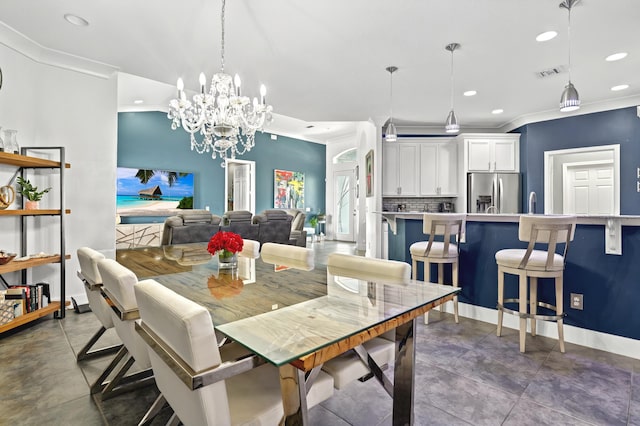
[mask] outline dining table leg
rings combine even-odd
[[[416,334],[416,323],[414,319],[397,327],[396,329],[394,378],[393,407],[393,426],[400,426],[413,425],[414,389],[415,355],[415,349],[414,338]]]
[[[284,412],[283,420],[280,425],[291,426],[308,425],[308,411],[306,395],[306,388],[305,373],[289,364],[279,367],[279,371],[281,390]]]

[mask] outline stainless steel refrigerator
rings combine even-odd
[[[467,174],[467,213],[521,213],[521,181],[519,173],[485,173],[478,172]]]

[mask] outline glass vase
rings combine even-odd
[[[5,147],[3,139],[1,136],[1,131],[2,127],[0,125],[0,152],[4,152],[5,151]]]
[[[218,261],[219,269],[235,269],[238,263],[237,254],[226,250],[219,250],[217,253],[218,257]]]
[[[17,130],[8,129],[4,131],[4,151],[9,153],[18,154],[20,153],[20,149],[19,145],[17,141]]]

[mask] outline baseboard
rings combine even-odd
[[[640,340],[633,339],[585,329],[578,327],[565,324],[563,328],[565,341],[571,343],[625,356],[636,359],[640,359]],[[497,310],[463,303],[459,303],[459,315],[463,317],[498,325],[497,324]],[[556,322],[538,320],[536,334],[554,339],[558,338]],[[519,322],[517,316],[509,314],[505,314],[503,318],[503,327],[519,330]],[[453,313],[453,303],[447,303],[444,308],[445,312]]]

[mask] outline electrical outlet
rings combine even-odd
[[[570,294],[571,300],[571,307],[572,309],[583,310],[583,294],[572,293]]]

